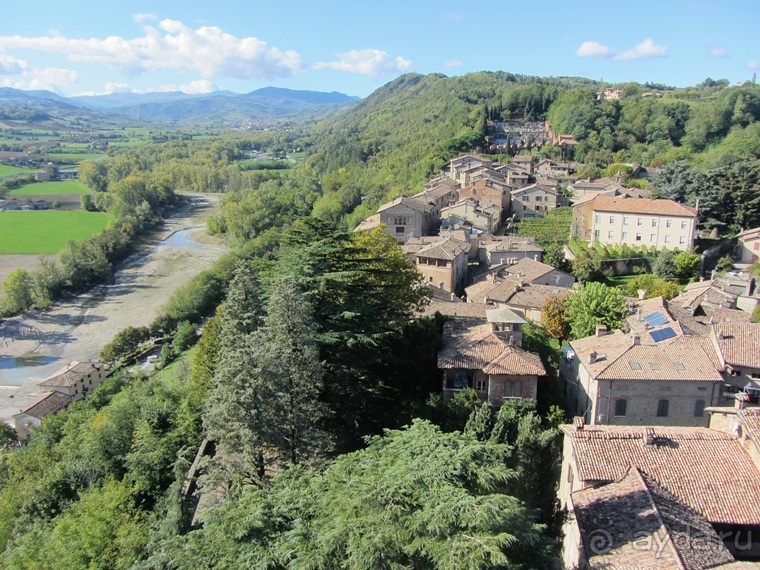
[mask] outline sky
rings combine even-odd
[[[32,3],[4,1],[0,19],[0,85],[24,89],[47,89],[66,96],[122,92],[181,91],[198,94],[224,89],[243,94],[267,86],[319,91],[335,91],[363,97],[403,73],[441,73],[451,76],[480,71],[500,71],[539,76],[578,76],[610,82],[652,82],[681,87],[694,85],[709,77],[737,83],[751,78],[760,68],[760,0],[643,0],[620,2],[594,0],[517,2],[509,0],[482,3],[442,0],[332,1],[290,0],[286,2],[251,0],[38,0]]]

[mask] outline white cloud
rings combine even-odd
[[[184,85],[179,85],[179,86],[172,84],[165,85],[149,91],[164,92],[173,92],[180,91],[189,94],[204,94],[219,90],[219,87],[215,85],[209,80],[196,80]]]
[[[578,57],[609,58],[615,56],[615,53],[608,47],[593,41],[584,41],[575,52]]]
[[[464,63],[460,60],[454,59],[448,59],[443,61],[443,66],[449,68],[461,67]]]
[[[336,54],[340,60],[331,62],[318,62],[313,65],[314,69],[321,69],[326,68],[371,76],[399,73],[403,73],[411,69],[412,65],[411,61],[399,56],[394,58],[384,51],[373,49],[362,49]]]
[[[750,60],[745,63],[745,68],[749,70],[754,71],[760,70],[760,61],[754,60]]]
[[[27,66],[26,62],[0,52],[0,75],[17,75],[23,73]]]
[[[656,45],[651,38],[647,38],[642,42],[634,47],[615,56],[614,59],[619,60],[627,60],[644,59],[656,57],[664,57],[668,55],[668,48],[665,46]]]
[[[710,56],[717,58],[725,58],[729,57],[729,54],[727,48],[723,43],[719,42],[712,42],[708,47],[708,52]]]
[[[156,15],[149,13],[137,13],[133,15],[133,20],[137,23],[141,23],[150,20],[158,20],[158,17]]]
[[[132,39],[110,36],[104,39],[92,38],[69,38],[57,36],[28,37],[18,36],[0,36],[0,50],[27,49],[65,54],[71,61],[93,63],[123,70],[132,74],[161,69],[190,70],[199,71],[203,77],[224,76],[243,79],[258,78],[271,79],[291,76],[302,68],[300,55],[296,51],[278,49],[255,37],[239,38],[224,32],[219,27],[204,26],[194,30],[175,20],[164,19],[157,27],[145,26],[143,36]]]
[[[104,89],[104,94],[123,93],[128,93],[133,91],[128,84],[122,83],[116,83],[110,82],[105,84]]]
[[[32,90],[49,90],[61,94],[62,92],[61,88],[69,86],[78,79],[78,74],[72,70],[60,68],[45,68],[43,69],[33,69],[26,71],[17,78],[12,79],[8,78],[4,80],[3,85],[19,89]]]

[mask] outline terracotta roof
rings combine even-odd
[[[738,234],[737,233],[737,238],[741,238],[743,239],[760,237],[760,227],[756,228],[745,230]]]
[[[416,256],[433,259],[449,260],[453,260],[460,255],[468,253],[470,249],[470,244],[451,238],[445,240],[433,243],[417,251]]]
[[[752,460],[736,438],[724,432],[703,428],[670,427],[638,428],[627,426],[586,426],[581,431],[572,426],[562,426],[563,430],[571,441],[579,478],[588,485],[600,482],[612,482],[622,478],[630,466],[636,467],[676,497],[679,501],[700,513],[712,523],[759,525],[760,521],[760,501],[736,499],[746,497],[757,497],[760,492],[760,473]],[[654,445],[645,445],[646,430],[653,430]]]
[[[381,225],[381,220],[379,214],[374,214],[364,220],[356,226],[354,230],[355,232],[362,231],[369,231]]]
[[[652,215],[666,215],[680,217],[696,217],[697,213],[695,208],[671,200],[661,199],[635,198],[602,196],[600,195],[595,197],[593,204],[593,210],[596,211],[649,214]]]
[[[525,281],[530,282],[543,276],[555,270],[555,268],[547,264],[542,263],[529,258],[522,258],[516,263],[506,267],[505,271],[510,274],[515,275],[519,274]]]
[[[442,369],[468,369],[483,370],[486,374],[527,375],[544,376],[546,372],[538,355],[523,350],[511,345],[492,333],[490,324],[473,326],[464,322],[449,322],[444,325],[444,344],[438,355],[438,367]]]
[[[758,445],[760,445],[760,408],[745,408],[737,411],[738,416],[742,427],[752,440]]]
[[[19,410],[21,413],[41,419],[64,408],[72,402],[72,397],[57,391],[47,391],[38,395]]]
[[[726,363],[749,368],[760,368],[760,323],[751,324],[721,323],[713,325],[714,331],[722,331],[724,339],[718,339],[718,343]]]
[[[527,284],[512,293],[504,302],[505,304],[534,309],[541,310],[544,304],[549,298],[568,295],[571,291],[570,289],[554,286],[535,284]]]
[[[685,505],[655,481],[631,467],[622,479],[605,485],[574,492],[571,498],[588,561],[594,567],[702,570],[734,559],[708,521],[699,513]],[[656,537],[658,547],[646,548],[640,540],[641,536]]]
[[[81,362],[73,361],[72,363],[56,372],[43,381],[39,383],[40,386],[51,387],[56,387],[60,386],[69,387],[73,387],[76,383],[80,381],[90,373],[94,371],[103,370],[104,364],[97,362]]]
[[[442,315],[455,318],[478,319],[482,321],[486,320],[486,306],[482,304],[468,303],[452,301],[438,300],[434,300],[423,308],[420,315],[424,317],[434,315],[437,311]]]
[[[623,353],[595,376],[596,380],[617,380],[676,381],[680,380],[691,381],[706,381],[721,382],[723,378],[713,364],[713,360],[704,351],[701,346],[692,344],[680,344],[672,343],[664,346],[656,345],[639,345],[631,346]]]
[[[524,192],[536,190],[540,190],[553,195],[558,195],[556,190],[547,186],[539,184],[534,184],[510,191],[512,195],[516,195]]]
[[[415,198],[411,198],[404,195],[400,195],[392,201],[382,205],[378,208],[378,212],[381,212],[398,205],[402,205],[414,210],[426,213],[431,211],[433,207],[429,204],[421,200]]]
[[[425,201],[428,199],[437,199],[442,198],[450,194],[456,195],[457,191],[458,185],[454,184],[453,186],[440,184],[429,188],[427,188],[411,198]]]
[[[489,252],[507,252],[511,251],[518,252],[543,252],[544,250],[535,240],[534,238],[517,236],[495,236],[481,242],[481,246]]]

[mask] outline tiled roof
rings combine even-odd
[[[699,345],[670,343],[666,345],[639,345],[631,346],[621,355],[596,375],[596,380],[639,380],[656,381],[660,380],[673,381],[683,380],[690,381],[696,380],[722,382],[722,376],[714,366],[712,360]]]
[[[363,220],[360,224],[355,227],[354,231],[369,231],[381,225],[381,220],[379,214],[375,214]]]
[[[510,274],[515,275],[520,275],[524,281],[531,282],[555,270],[555,268],[547,264],[528,258],[522,258],[516,263],[505,268],[505,271]]]
[[[420,315],[424,317],[433,315],[437,312],[445,316],[456,318],[479,319],[483,321],[486,319],[486,311],[487,307],[483,304],[456,302],[441,300],[434,300],[423,308]]]
[[[518,236],[494,236],[481,242],[481,246],[490,252],[507,252],[511,251],[518,252],[542,252],[545,250],[533,239],[535,238]]]
[[[39,383],[40,386],[51,387],[56,387],[61,386],[68,387],[72,387],[90,373],[104,368],[104,364],[97,362],[81,362],[73,361],[72,363],[56,372],[43,381]]]
[[[527,321],[513,311],[507,308],[497,308],[497,309],[486,310],[486,318],[489,323],[523,324],[526,324]]]
[[[578,491],[572,494],[572,501],[587,558],[592,567],[670,569],[702,570],[734,559],[710,524],[697,512],[680,502],[653,480],[643,475],[635,468],[629,468],[625,476],[617,482]],[[646,548],[640,538],[644,536],[655,538],[658,547]]]
[[[517,290],[504,301],[506,304],[526,308],[541,310],[544,304],[549,298],[568,295],[572,290],[556,286],[533,284],[527,284]]]
[[[760,237],[760,227],[756,228],[750,229],[740,232],[742,233],[737,234],[737,238],[748,239],[757,238],[755,237]]]
[[[550,187],[544,185],[538,184],[534,184],[510,191],[513,196],[526,192],[534,191],[536,190],[543,191],[550,194],[558,195],[557,191]]]
[[[64,408],[72,402],[71,396],[55,391],[45,392],[38,395],[19,410],[22,413],[41,419]]]
[[[648,214],[653,215],[666,215],[680,217],[696,217],[696,210],[689,206],[671,200],[663,199],[632,198],[624,197],[612,197],[599,195],[594,198],[593,205],[593,211]]]
[[[571,440],[579,478],[586,484],[617,481],[623,477],[630,466],[635,467],[675,496],[677,500],[700,513],[711,523],[760,525],[760,502],[740,498],[757,497],[760,492],[760,473],[752,460],[736,438],[727,433],[706,428],[669,427],[637,428],[626,426],[586,426],[581,431],[572,426],[563,426],[563,430]],[[653,430],[654,445],[645,445],[645,430]]]
[[[760,323],[752,324],[720,323],[712,326],[715,331],[722,331],[723,339],[717,340],[726,363],[751,368],[760,368]]]
[[[468,253],[470,249],[470,244],[451,238],[445,240],[433,243],[416,252],[416,256],[433,259],[449,260],[453,260],[460,255]]]
[[[745,408],[738,411],[738,416],[743,429],[748,433],[749,437],[759,445],[760,445],[760,408]]]
[[[489,374],[544,376],[546,372],[538,355],[530,353],[509,344],[492,333],[490,324],[473,326],[463,321],[461,322],[449,322],[444,325],[444,345],[438,355],[438,367],[442,369],[459,369],[482,370]]]
[[[401,195],[392,201],[382,205],[378,208],[378,212],[381,212],[398,205],[402,205],[414,210],[426,213],[431,211],[433,207],[429,204],[421,200]]]

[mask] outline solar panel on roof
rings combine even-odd
[[[643,318],[648,323],[650,327],[656,327],[668,323],[668,319],[659,311],[651,314]]]
[[[650,335],[655,342],[659,342],[663,340],[677,336],[674,330],[669,327],[667,327],[660,330],[651,332]]]

